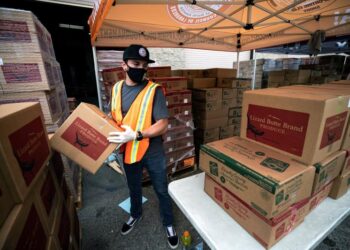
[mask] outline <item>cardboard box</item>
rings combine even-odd
[[[188,78],[186,79],[198,78],[202,78],[203,76],[203,70],[201,69],[179,69],[175,70],[172,70],[171,73],[172,76],[182,76]]]
[[[237,71],[236,69],[220,68],[212,68],[204,71],[204,76],[207,77],[224,78],[232,78],[237,76]]]
[[[236,125],[235,124],[234,132],[234,136],[240,136],[240,124]]]
[[[333,183],[333,181],[324,186],[316,193],[312,195],[309,199],[307,207],[308,211],[307,214],[311,212],[313,210],[327,198],[331,190]]]
[[[222,99],[224,100],[235,99],[237,96],[237,91],[236,89],[228,88],[223,88],[222,91]]]
[[[186,115],[184,116],[191,115],[192,113],[192,104],[176,104],[174,105],[169,105],[168,108],[168,112],[170,117],[181,115]]]
[[[0,21],[2,24],[0,36],[0,53],[10,53],[27,52],[44,53],[48,56],[55,57],[53,49],[51,37],[49,33],[46,28],[42,25],[36,16],[29,11],[5,8],[0,8]]]
[[[165,153],[169,153],[183,148],[194,146],[194,143],[193,136],[189,136],[189,137],[180,138],[175,140],[167,141],[169,142],[164,142],[163,146],[165,151]]]
[[[59,245],[60,245],[60,249],[69,249],[70,241],[71,241],[70,237],[72,228],[71,227],[71,221],[69,215],[68,210],[64,202],[61,202],[59,206],[58,207],[58,211],[56,214],[54,221],[54,229],[52,235],[53,236],[57,237]]]
[[[316,169],[315,178],[313,186],[313,193],[315,193],[319,191],[322,187],[326,185],[338,176],[342,169],[344,165],[346,155],[346,151],[340,151],[334,153],[322,161],[314,165]]]
[[[218,101],[222,100],[222,89],[220,88],[205,88],[203,89],[193,89],[192,92],[192,96],[194,101],[206,102],[213,101]]]
[[[22,92],[31,91],[50,90],[55,88],[55,83],[53,75],[53,68],[51,59],[38,53],[3,53],[1,56],[3,64],[0,68],[0,86],[4,93],[9,93],[18,92],[19,88]]]
[[[49,159],[50,153],[50,149],[48,141],[48,136],[43,124],[43,117],[39,103],[29,103],[4,104],[0,106],[0,156],[1,166],[0,171],[2,175],[7,181],[13,195],[13,198],[16,202],[23,201],[34,186]]]
[[[236,125],[236,126],[241,124],[241,117],[229,117],[228,119],[228,123],[226,124],[231,125]]]
[[[226,126],[228,123],[228,118],[227,116],[223,116],[223,117],[214,118],[210,119],[204,119],[206,120],[200,119],[195,119],[195,121],[194,121],[197,128],[208,130],[206,129],[218,128],[216,127]]]
[[[234,136],[235,126],[236,125],[231,125],[224,127],[220,127],[220,133],[219,138],[220,140],[223,139],[227,138],[232,137]]]
[[[192,145],[191,147],[188,147],[177,150],[172,152],[166,153],[166,165],[168,166],[172,164],[183,160],[184,159],[191,157],[193,157],[195,154],[195,149]]]
[[[261,244],[267,249],[275,244],[303,221],[307,211],[306,206],[307,202],[303,201],[289,208],[280,215],[270,219],[267,219],[263,217],[251,207],[234,194],[208,176],[206,174],[204,188],[206,193],[219,205],[238,223]]]
[[[285,80],[285,71],[283,70],[279,70],[281,71],[269,71],[268,74],[268,85],[269,87],[273,87],[283,85],[283,84]]]
[[[347,174],[343,176],[339,176],[334,180],[331,191],[330,192],[329,197],[334,198],[332,199],[337,199],[341,197],[346,194],[349,188],[350,184],[350,173]]]
[[[225,115],[228,116],[229,112],[230,109],[235,107],[237,106],[236,99],[228,99],[226,100],[222,100],[222,110],[223,110]]]
[[[179,127],[175,127],[172,129],[168,129],[168,130],[164,135],[163,133],[163,138],[164,142],[168,142],[176,140],[193,136],[193,130],[191,127],[181,126]]]
[[[284,155],[252,142],[236,137],[230,138],[206,144],[201,147],[199,167],[226,188],[241,199],[259,213],[267,218],[272,218],[287,209],[293,204],[306,198],[310,197],[315,173],[315,168],[295,161]]]
[[[27,102],[39,102],[43,113],[44,117],[45,124],[52,124],[58,120],[62,113],[58,92],[55,90],[50,91],[41,91],[31,92],[9,93],[0,95],[0,104],[12,103]]]
[[[218,78],[217,81],[217,87],[228,88],[251,88],[252,82],[252,80],[248,78],[237,78],[233,77],[235,78]]]
[[[303,84],[308,83],[310,82],[311,70],[286,70],[285,73],[285,81],[292,84]]]
[[[192,103],[192,94],[190,90],[180,90],[182,91],[177,91],[167,92],[165,96],[166,98],[166,102],[167,106],[169,106],[177,104],[188,104]]]
[[[122,67],[116,67],[118,68],[114,68],[104,69],[101,74],[102,74],[103,81],[106,82],[113,84],[114,84],[121,80],[124,80],[126,76],[126,72],[124,71]]]
[[[350,152],[348,149],[346,152],[346,157],[342,168],[339,175],[341,176],[348,175],[346,174],[350,173]]]
[[[197,139],[199,139],[199,143],[202,144],[206,144],[206,143],[214,141],[219,140],[220,129],[218,126],[217,128],[207,129],[206,130],[200,129],[196,129],[194,132],[196,140]]]
[[[263,90],[246,91],[244,94],[244,100],[242,113],[247,115],[242,116],[241,131],[241,136],[248,139],[275,149],[307,164],[314,164],[321,161],[326,157],[340,149],[348,117],[348,106],[349,98],[331,94],[318,94],[295,92],[289,90],[277,89],[261,89]]]
[[[171,66],[162,66],[158,67],[149,67],[147,71],[147,76],[151,78],[156,77],[170,77],[172,73],[171,72]]]
[[[216,78],[193,78],[188,80],[188,87],[191,88],[195,88],[199,89],[204,88],[214,88],[216,85]]]
[[[349,85],[350,84],[350,80],[339,80],[337,81],[333,81],[329,83],[332,84],[336,84],[345,85]]]
[[[0,228],[8,216],[11,210],[15,207],[16,203],[16,202],[11,193],[11,191],[10,187],[7,183],[6,179],[2,176],[1,171],[0,174],[0,212],[1,210],[0,217]],[[2,167],[2,160],[0,160]],[[1,155],[0,157],[1,159]]]
[[[194,100],[192,108],[193,107],[194,114],[193,114],[195,119],[210,119],[219,117],[225,115],[225,113],[222,106],[222,101],[215,101],[199,102],[195,101]]]
[[[172,129],[172,128],[184,126],[189,127],[193,129],[194,129],[193,118],[192,114],[188,114],[190,115],[178,115],[175,117],[169,117],[168,120],[168,129]]]
[[[50,235],[53,231],[53,225],[59,202],[62,198],[60,195],[59,187],[55,181],[51,171],[47,168],[43,174],[42,174],[41,178],[35,188],[35,194],[33,194],[38,204],[38,208],[39,216],[42,217],[44,221],[47,221]]]
[[[170,91],[185,90],[188,88],[187,79],[188,78],[182,77],[151,77],[153,78],[149,78],[154,82],[160,84],[164,88],[166,92]]]
[[[47,249],[50,250],[61,250],[61,249],[56,236],[50,236],[48,241],[48,245]]]
[[[229,108],[228,114],[229,118],[234,118],[241,117],[242,113],[242,107],[232,107],[234,108]]]
[[[6,220],[0,230],[0,249],[46,249],[48,242],[49,236],[48,227],[46,223],[40,215],[37,202],[34,200],[34,196],[28,196],[26,202],[16,206],[11,212]]]
[[[52,150],[52,155],[48,165],[49,170],[52,172],[53,172],[54,180],[57,184],[57,186],[61,186],[62,180],[63,180],[63,176],[64,168],[61,154],[58,152],[54,150]]]
[[[100,168],[104,161],[113,151],[117,146],[117,144],[111,143],[108,142],[107,138],[110,132],[121,130],[113,120],[109,118],[95,106],[87,103],[81,103],[58,130],[50,141],[51,146],[56,150],[67,156],[69,158],[85,169],[94,174]]]

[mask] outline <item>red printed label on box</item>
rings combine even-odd
[[[305,113],[286,110],[266,107],[255,105],[249,105],[247,119],[247,137],[254,140],[279,149],[298,156],[302,156],[305,140],[305,138],[309,120],[309,114]]]
[[[76,118],[72,124],[68,127],[61,137],[76,148],[94,160],[97,160],[109,145],[106,137],[80,118]]]
[[[29,186],[32,181],[36,176],[39,171],[42,167],[49,155],[49,146],[46,137],[45,131],[42,122],[41,117],[39,116],[16,131],[9,136],[9,140],[11,144],[12,151],[22,172],[25,183]]]
[[[41,192],[41,198],[46,210],[47,214],[49,215],[53,205],[54,198],[56,194],[56,190],[54,184],[53,179],[49,171],[46,178],[46,179],[42,187]]]
[[[45,250],[46,248],[47,241],[47,237],[44,230],[34,205],[33,204],[29,213],[24,227],[22,231],[21,235],[17,244],[16,249],[26,249]]]
[[[7,20],[0,20],[0,41],[3,41],[7,42],[11,41],[18,42],[29,42],[32,40],[31,39],[28,27],[26,22],[22,22]]]
[[[16,63],[6,63],[2,66],[1,66],[4,76],[6,83],[24,83],[41,82],[42,80],[38,64],[34,63],[30,64],[30,63],[26,64]]]
[[[215,191],[215,197],[218,201],[222,202],[223,200],[223,195],[222,190],[216,187],[215,188],[214,193]]]
[[[321,149],[331,144],[332,144],[340,139],[342,135],[345,123],[347,116],[347,112],[343,112],[343,113],[330,117],[326,119],[325,125],[322,137],[320,148]]]

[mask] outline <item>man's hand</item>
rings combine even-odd
[[[125,129],[125,131],[119,132],[111,132],[109,133],[109,137],[107,138],[110,143],[116,143],[121,144],[126,143],[130,141],[135,140],[137,136],[137,133],[130,128],[130,127],[126,125],[122,125],[121,127]]]

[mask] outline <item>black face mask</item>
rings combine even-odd
[[[128,66],[128,70],[127,73],[129,77],[133,82],[137,83],[141,83],[147,70],[143,68],[135,68]]]

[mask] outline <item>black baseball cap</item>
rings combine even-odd
[[[147,48],[141,45],[133,44],[132,44],[124,50],[123,56],[123,60],[125,61],[129,59],[141,60],[145,61],[149,63],[154,63],[155,61],[150,59],[149,56],[149,52]]]

